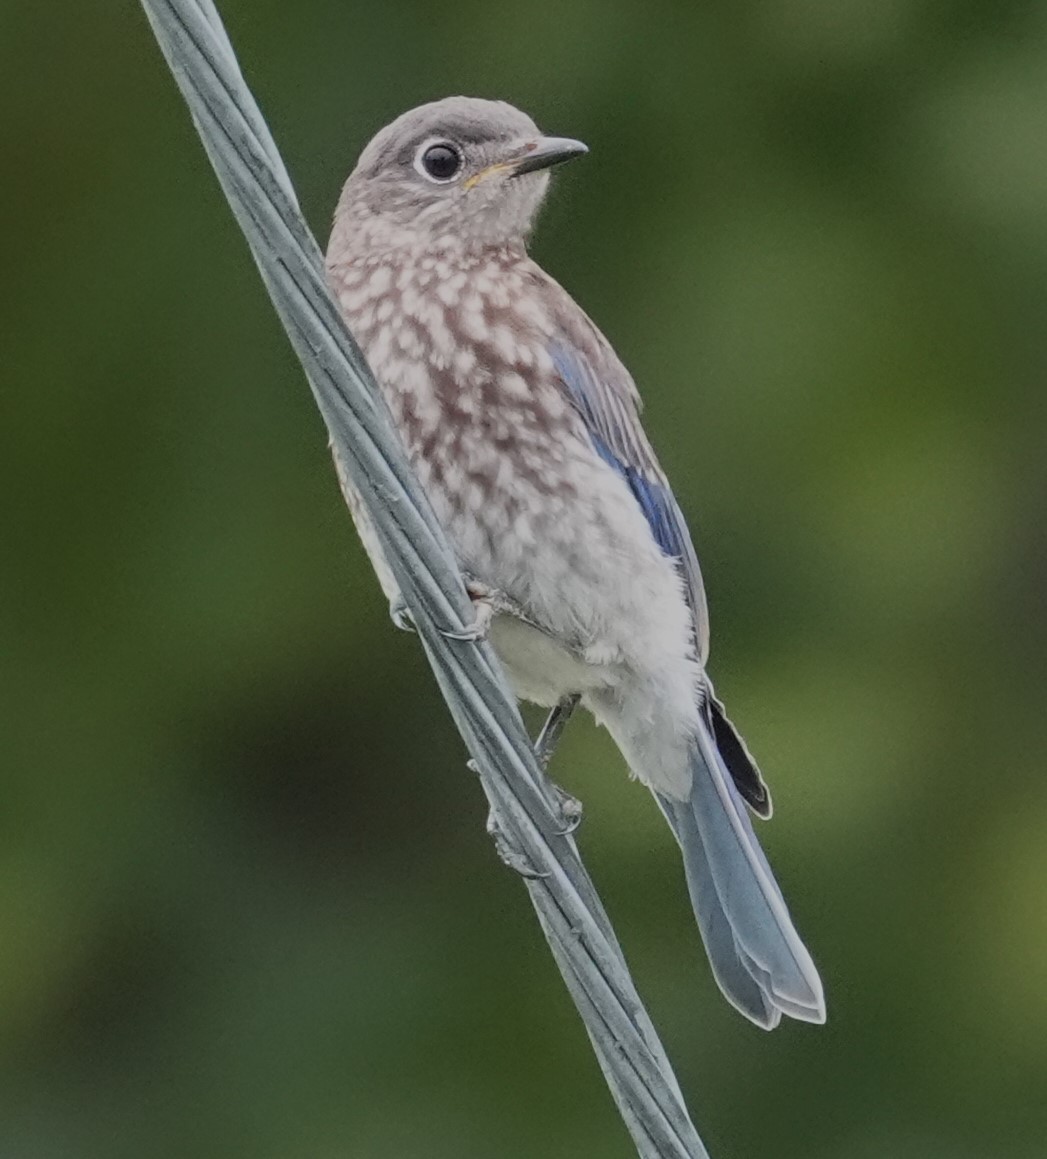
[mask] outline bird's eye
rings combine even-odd
[[[423,174],[434,182],[445,183],[454,179],[460,171],[464,160],[460,149],[451,142],[439,141],[428,145],[421,151],[417,164]]]

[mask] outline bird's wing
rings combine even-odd
[[[706,665],[709,644],[708,611],[700,568],[687,525],[640,422],[641,399],[630,375],[593,322],[557,285],[556,327],[548,346],[556,371],[570,402],[584,423],[597,454],[627,482],[662,552],[675,560],[685,584],[694,623],[696,652],[701,665]]]

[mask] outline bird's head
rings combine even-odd
[[[386,230],[388,243],[459,243],[469,247],[508,244],[525,239],[547,190],[550,167],[588,151],[580,141],[542,135],[530,117],[505,102],[455,96],[415,108],[382,129],[365,148],[342,193],[337,217],[350,229],[366,220],[373,245]]]

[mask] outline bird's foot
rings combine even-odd
[[[565,727],[578,705],[580,698],[579,694],[571,694],[562,699],[550,712],[534,744],[534,753],[543,773],[547,768]]]
[[[465,581],[466,591],[473,605],[475,617],[472,624],[461,630],[443,630],[441,634],[446,638],[461,642],[476,643],[486,639],[492,622],[496,615],[507,615],[532,624],[522,606],[504,592],[489,586],[467,575]]]
[[[416,626],[402,595],[398,595],[390,601],[389,610],[390,618],[397,629],[408,632],[416,633]]]
[[[584,807],[582,802],[550,779],[546,778],[555,798],[555,816],[560,826],[555,830],[556,836],[569,836],[577,830],[584,816]],[[493,831],[497,826],[493,812],[489,814],[487,825],[488,831],[495,839],[497,845],[499,839]],[[475,774],[480,775],[479,766],[475,760],[469,759],[466,763],[468,769]],[[505,841],[504,835],[500,838]]]
[[[498,594],[494,590],[476,581],[468,580],[466,584],[466,590],[474,609],[474,622],[461,630],[442,629],[441,634],[448,639],[461,642],[478,643],[486,639],[491,623],[498,609]]]
[[[471,579],[467,579],[466,588],[474,609],[474,622],[463,629],[440,629],[440,634],[446,638],[460,642],[479,642],[486,639],[494,615],[503,614],[526,618],[520,606],[503,593]],[[390,601],[389,614],[395,627],[402,631],[417,632],[416,624],[401,594]]]
[[[582,802],[553,781],[548,780],[556,799],[556,808],[561,827],[556,831],[559,836],[569,836],[577,830],[583,818],[584,810]]]
[[[514,842],[505,831],[499,822],[493,809],[489,811],[486,825],[486,829],[493,842],[497,854],[502,863],[526,879],[540,879],[548,877],[548,873],[538,869],[524,852]]]

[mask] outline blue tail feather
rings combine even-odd
[[[773,1030],[780,1022],[781,1012],[769,997],[762,973],[738,946],[732,929],[714,886],[706,855],[688,804],[673,801],[661,795],[655,796],[679,843],[687,869],[686,878],[692,905],[713,974],[721,990],[734,1007],[760,1027]]]
[[[658,801],[680,843],[690,895],[715,978],[729,1001],[756,1024],[769,1029],[776,1026],[782,1014],[808,1022],[825,1022],[825,1007],[821,981],[813,961],[794,928],[780,890],[754,832],[748,813],[709,728],[701,727],[693,750],[691,795],[687,801],[675,801],[659,795]]]

